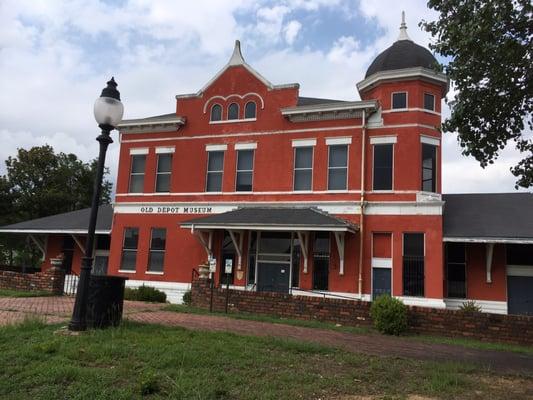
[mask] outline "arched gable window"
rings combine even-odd
[[[218,104],[216,104],[212,106],[211,111],[210,120],[213,121],[218,121],[222,120],[222,107]]]
[[[256,103],[252,101],[249,102],[245,104],[245,119],[249,119],[256,118]]]
[[[228,108],[228,120],[234,120],[239,119],[239,107],[237,103],[231,103]]]

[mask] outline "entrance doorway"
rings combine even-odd
[[[316,232],[313,249],[313,290],[328,290],[329,284],[329,274],[330,252],[330,237],[329,232]]]
[[[270,291],[288,293],[290,288],[291,278],[292,252],[292,248],[293,235],[289,232],[273,232],[267,231],[258,233],[257,270],[257,291]]]
[[[391,295],[391,268],[378,268],[374,267],[372,270],[372,298],[373,300],[382,295]]]

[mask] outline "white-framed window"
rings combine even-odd
[[[135,271],[136,269],[137,250],[138,246],[139,228],[126,227],[124,230],[122,254],[121,262],[120,266],[120,270],[127,271]]]
[[[130,171],[129,192],[132,193],[142,193],[144,190],[144,182],[146,159],[146,154],[131,154],[131,167]]]
[[[294,147],[294,178],[293,187],[294,191],[308,191],[312,190],[313,155],[314,146],[307,146],[305,147]]]
[[[393,189],[393,185],[394,143],[384,143],[382,144],[373,144],[373,190],[377,191],[382,190],[386,191]]]
[[[254,154],[254,149],[241,149],[237,151],[237,157],[236,180],[236,191],[253,191],[253,176]]]
[[[214,104],[211,108],[210,119],[210,121],[221,121],[222,119],[222,106],[218,104]]]
[[[422,155],[421,166],[422,170],[421,183],[421,190],[428,192],[437,192],[437,146],[425,143],[422,143]]]
[[[329,145],[328,170],[328,190],[347,190],[348,164],[348,144],[336,144],[334,145]]]
[[[151,228],[151,237],[150,246],[149,261],[147,270],[150,272],[163,272],[166,243],[166,228]]]
[[[408,96],[407,92],[393,92],[391,95],[391,108],[394,109],[399,110],[403,110],[408,108]]]
[[[430,93],[424,93],[424,109],[427,110],[431,111],[435,111],[435,95],[434,95]]]
[[[239,119],[239,105],[236,103],[231,103],[228,108],[228,115],[227,119],[230,120],[235,120]]]
[[[257,106],[256,108],[256,103],[252,101],[250,101],[246,103],[245,108],[245,113],[244,118],[247,119],[255,119],[256,117],[256,112]]]
[[[224,155],[224,150],[218,150],[216,151],[208,151],[208,157],[206,179],[206,192],[222,192],[223,175]]]
[[[156,192],[161,193],[170,192],[171,173],[172,165],[172,153],[162,153],[157,155],[156,185],[155,190]]]

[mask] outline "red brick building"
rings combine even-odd
[[[128,276],[130,285],[149,284],[169,292],[171,300],[180,301],[182,293],[189,287],[192,271],[201,264],[211,263],[215,284],[250,290],[347,297],[368,300],[387,292],[409,304],[454,309],[466,299],[474,299],[487,312],[533,313],[533,226],[527,222],[533,212],[533,200],[530,194],[509,195],[448,195],[453,207],[447,225],[447,198],[441,195],[441,101],[448,90],[448,77],[434,69],[436,61],[429,51],[410,40],[403,23],[398,40],[376,58],[356,87],[362,100],[346,101],[300,97],[298,84],[274,85],[244,61],[238,41],[227,65],[196,93],[176,95],[176,112],[154,117],[124,121],[120,126],[120,157],[115,200],[110,228],[110,243],[103,245],[108,274]],[[518,201],[530,216],[516,215],[517,223],[507,230]],[[48,237],[48,252],[60,243]]]

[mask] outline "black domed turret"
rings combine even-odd
[[[397,41],[390,47],[377,56],[368,69],[366,73],[365,78],[378,72],[417,67],[421,67],[433,69],[437,62],[435,58],[428,49],[418,45],[411,40],[407,34],[404,14],[402,11],[402,23],[400,29],[400,34]]]

